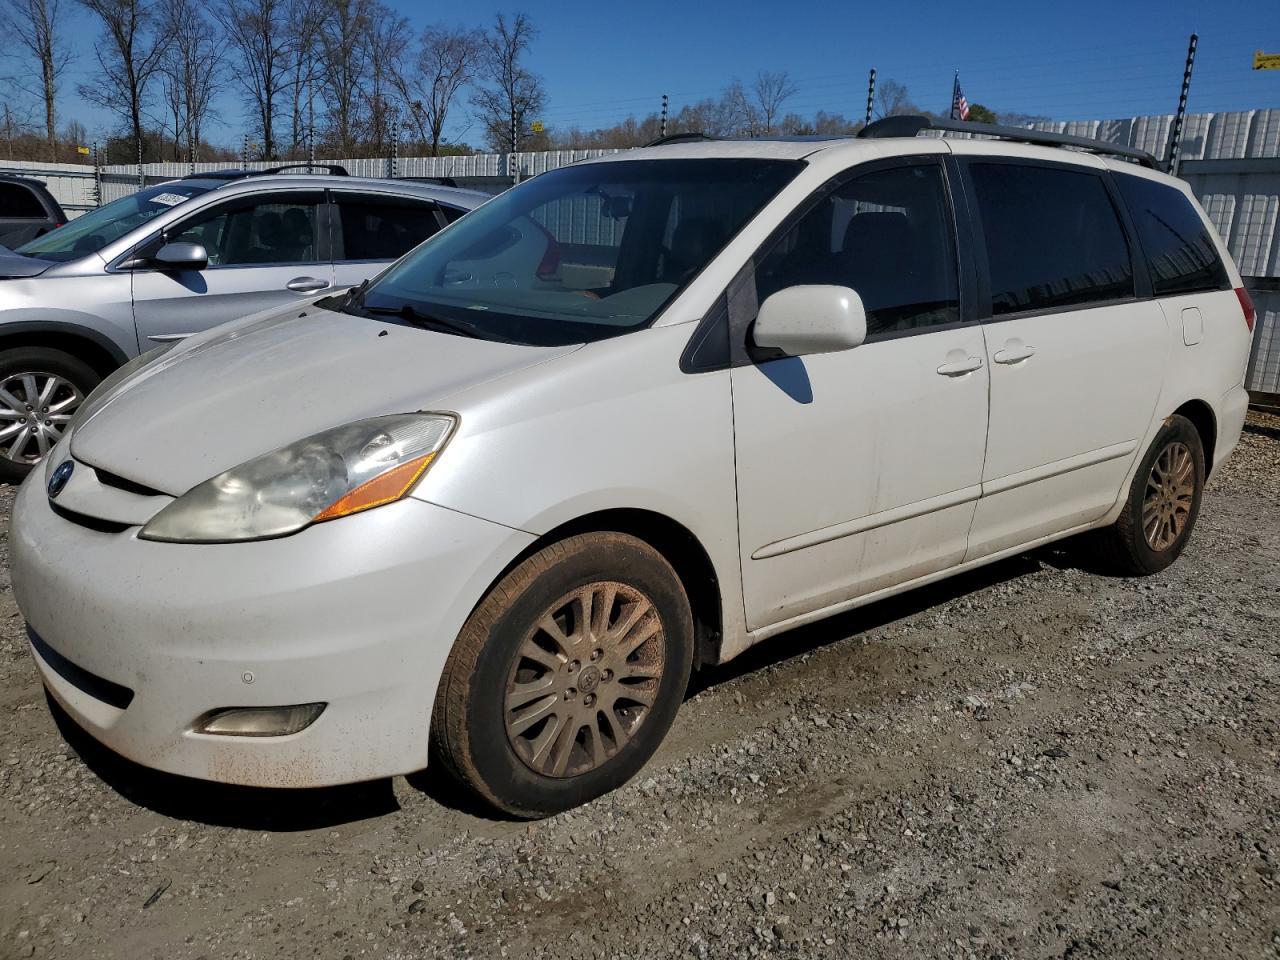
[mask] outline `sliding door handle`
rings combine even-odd
[[[937,373],[944,376],[957,377],[982,369],[983,361],[980,357],[969,356],[961,359],[946,362],[937,367]]]
[[[1008,342],[1004,348],[994,354],[992,358],[996,363],[1007,365],[1019,363],[1035,355],[1035,348],[1020,341],[1014,340]]]

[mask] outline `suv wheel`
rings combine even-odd
[[[468,791],[505,814],[523,817],[545,816],[582,804],[623,784],[645,764],[669,730],[689,681],[693,647],[693,627],[689,602],[678,576],[664,558],[643,541],[623,534],[599,533],[573,536],[536,553],[508,573],[479,604],[457,639],[441,680],[432,720],[433,753]]]
[[[1198,516],[1205,479],[1205,456],[1198,431],[1190,421],[1179,415],[1173,415],[1165,422],[1139,466],[1122,513],[1114,525],[1098,534],[1099,551],[1108,565],[1119,572],[1136,575],[1148,575],[1164,570],[1176,560],[1186,546]]]
[[[60,350],[38,347],[25,347],[0,352],[0,482],[18,483],[57,443],[74,413],[99,381],[99,376],[84,362]]]

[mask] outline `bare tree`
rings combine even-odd
[[[290,0],[290,19],[295,31],[294,41],[290,47],[287,85],[290,99],[290,153],[295,157],[299,156],[312,140],[314,121],[314,102],[315,88],[321,78],[319,47],[316,37],[323,14],[325,0]]]
[[[390,137],[391,126],[398,121],[399,78],[404,74],[406,57],[412,40],[408,21],[381,2],[373,2],[369,8],[368,80],[366,86],[363,112],[368,130],[365,140],[367,147],[381,155],[385,153]]]
[[[484,126],[490,146],[498,152],[511,152],[517,149],[525,127],[545,107],[546,99],[541,78],[526,69],[522,62],[537,32],[526,14],[520,13],[509,19],[501,13],[496,16],[494,27],[483,36],[482,70],[485,82],[474,94],[472,101]]]
[[[78,89],[82,97],[114,114],[126,124],[140,158],[144,152],[143,116],[150,94],[152,82],[158,73],[169,38],[165,24],[157,16],[155,5],[149,0],[78,0],[83,6],[100,20],[105,34],[95,47],[99,73],[96,82],[79,84]]]
[[[410,120],[414,125],[421,140],[429,144],[430,156],[437,156],[448,116],[461,90],[471,81],[483,48],[483,35],[477,30],[433,26],[423,30],[418,50],[410,68],[399,75],[398,82],[401,95],[406,104]]]
[[[876,87],[875,96],[875,116],[879,118],[897,115],[920,113],[919,108],[911,102],[906,86],[892,79],[879,82]]]
[[[39,66],[40,90],[44,105],[46,138],[51,160],[56,158],[57,141],[56,130],[56,100],[59,81],[63,72],[70,62],[71,56],[60,33],[63,8],[62,0],[11,0],[5,9],[0,9],[0,33],[26,50]]]
[[[167,22],[171,41],[165,53],[161,67],[166,103],[173,126],[175,160],[180,158],[184,148],[193,163],[202,139],[203,128],[211,114],[213,98],[222,85],[222,71],[226,46],[223,36],[193,0],[165,0],[162,15]]]
[[[763,125],[763,133],[770,134],[774,132],[774,124],[780,115],[783,104],[797,93],[797,89],[785,71],[776,73],[767,71],[758,73],[753,85],[754,105],[758,111]]]
[[[370,35],[372,10],[375,0],[327,0],[316,36],[320,82],[325,95],[330,135],[339,153],[347,157],[356,149],[359,138],[357,126],[359,108],[369,76],[368,40]]]
[[[278,155],[276,124],[288,71],[292,64],[291,52],[296,26],[290,19],[291,5],[285,0],[222,0],[218,7],[217,18],[225,31],[233,68],[232,74],[252,112],[252,125],[255,135],[260,138],[262,158],[271,159]]]

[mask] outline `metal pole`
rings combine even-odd
[[[308,150],[308,164],[315,165],[315,131],[314,108],[314,99],[313,82],[308,79],[308,115],[307,128]]]
[[[1198,36],[1193,33],[1190,37],[1184,73],[1177,110],[1172,125],[1168,150],[1167,171],[1175,176],[1179,173],[1181,158],[1181,142],[1185,119],[1189,90],[1198,40]]]
[[[386,178],[390,179],[395,179],[397,175],[398,143],[398,120],[393,116],[390,127],[390,150],[387,162]]]
[[[518,147],[518,118],[516,109],[513,105],[510,116],[510,165],[509,173],[512,178],[513,185],[519,184],[519,175],[518,160],[516,154]]]
[[[667,134],[669,100],[667,94],[662,94],[662,102],[660,128],[660,137],[665,138]]]
[[[953,120],[956,119],[956,102],[958,98],[959,85],[958,80],[958,70],[956,70],[953,82],[953,87],[949,112],[949,118]]]
[[[98,144],[95,141],[92,151],[92,159],[94,171],[94,200],[95,206],[102,206],[102,171],[101,156]]]
[[[872,121],[874,94],[877,74],[875,68],[871,68],[869,75],[869,81],[866,108],[865,124],[869,125]]]
[[[247,169],[249,160],[249,136],[246,132],[243,137],[241,159],[242,165],[242,169]]]
[[[137,142],[137,172],[138,188],[141,189],[145,188],[145,177],[143,167],[143,141],[140,136]]]

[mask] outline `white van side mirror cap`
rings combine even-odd
[[[851,288],[831,285],[799,285],[783,289],[769,296],[761,306],[753,330],[753,341],[759,347],[778,349],[791,356],[836,352],[857,347],[865,341],[867,330],[865,308],[858,293]]]

